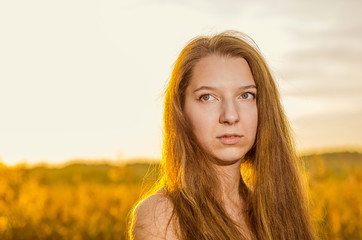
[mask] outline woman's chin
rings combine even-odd
[[[246,153],[247,152],[241,151],[223,151],[221,152],[213,152],[214,157],[215,157],[221,161],[227,163],[235,163],[240,161],[241,163],[241,160]]]

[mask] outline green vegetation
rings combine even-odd
[[[84,163],[72,163],[61,168],[48,167],[44,166],[24,169],[29,178],[36,179],[42,184],[47,185],[68,184],[74,184],[79,182],[90,183],[94,183],[103,185],[112,184],[131,184],[140,183],[144,177],[148,172],[153,174],[152,176],[148,176],[148,181],[157,177],[155,172],[149,170],[157,169],[158,163],[149,164],[151,163],[132,163],[121,166],[116,166],[109,164],[104,164],[106,163],[92,165]]]
[[[127,223],[127,217],[133,205],[141,195],[150,188],[159,175],[159,163],[130,163],[120,166],[105,163],[93,164],[88,164],[84,163],[72,163],[62,167],[53,167],[41,166],[28,168],[24,166],[10,167],[0,164],[0,239],[126,239]],[[362,239],[362,154],[357,152],[339,152],[310,155],[301,157],[301,161],[306,169],[311,204],[312,216],[318,233],[321,239]]]

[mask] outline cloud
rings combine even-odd
[[[296,139],[301,150],[314,149],[327,146],[333,147],[350,146],[348,147],[361,146],[362,144],[362,110],[358,111],[346,112],[338,112],[338,111],[326,114],[324,113],[311,116],[305,116],[291,121],[292,127],[296,135]]]
[[[281,80],[284,84],[284,88],[283,92],[286,96],[324,98],[328,99],[339,97],[342,99],[348,98],[353,102],[356,98],[361,99],[362,85],[362,73],[360,69],[362,65],[362,22],[362,16],[354,9],[359,6],[362,7],[362,4],[356,1],[348,1],[349,4],[334,2],[325,6],[325,11],[321,11],[321,16],[316,15],[318,7],[324,1],[317,1],[316,5],[310,5],[312,13],[303,19],[310,19],[304,24],[294,25],[294,28],[289,27],[289,31],[291,36],[294,41],[293,46],[288,52],[283,54],[281,67],[279,71]],[[304,7],[299,12],[301,19]]]

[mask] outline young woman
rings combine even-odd
[[[139,203],[133,212],[130,230],[130,239],[211,239],[266,239],[270,240],[315,239],[308,211],[308,204],[300,177],[297,159],[289,132],[289,126],[281,105],[278,92],[271,74],[262,56],[249,38],[239,32],[225,32],[211,37],[199,37],[191,41],[181,52],[175,64],[166,92],[164,114],[164,135],[162,165],[162,175],[153,193]]]

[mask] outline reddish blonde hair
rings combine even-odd
[[[174,205],[173,216],[177,220],[181,239],[245,239],[244,235],[237,230],[236,225],[226,213],[218,197],[219,185],[217,176],[210,161],[217,161],[198,144],[183,111],[183,106],[186,89],[190,81],[195,64],[203,58],[212,54],[228,57],[240,57],[247,61],[251,70],[258,92],[257,102],[258,114],[258,123],[257,134],[254,146],[244,157],[241,170],[241,179],[239,191],[246,203],[245,217],[249,227],[256,239],[315,239],[308,210],[308,203],[300,176],[300,172],[290,133],[289,125],[281,105],[276,85],[267,65],[255,44],[250,38],[241,33],[228,31],[209,37],[204,36],[193,39],[181,52],[176,62],[166,91],[164,107],[164,133],[161,177],[156,187],[163,187]],[[250,178],[246,179],[246,173],[250,173]]]

